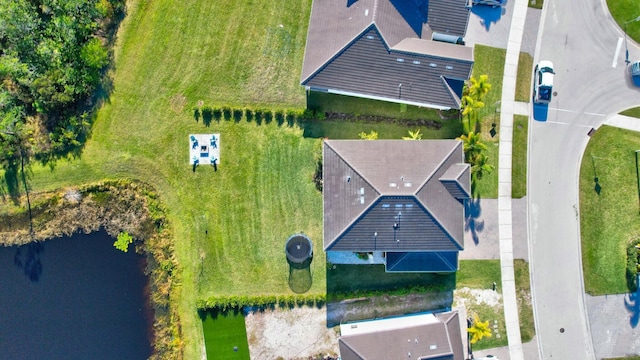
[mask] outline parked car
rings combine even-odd
[[[502,7],[506,4],[506,0],[472,0],[472,4],[475,6],[476,5],[486,5],[494,7]]]
[[[493,355],[487,355],[487,356],[481,358],[477,358],[474,360],[499,360],[498,358]]]
[[[629,70],[632,81],[634,85],[640,87],[640,61],[632,63],[629,67]]]
[[[553,88],[553,81],[555,73],[553,67],[553,63],[550,61],[540,61],[535,68],[533,99],[533,103],[543,104],[547,104],[551,101]]]

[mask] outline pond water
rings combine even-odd
[[[126,359],[130,360],[147,359],[151,353],[150,338],[152,317],[146,302],[145,286],[148,280],[143,273],[144,259],[130,248],[128,254],[113,248],[114,239],[103,232],[84,234],[16,247],[0,247],[0,359]]]

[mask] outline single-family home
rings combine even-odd
[[[347,258],[354,253],[371,253],[384,264],[387,272],[427,272],[440,273],[455,272],[458,268],[458,253],[464,249],[464,203],[471,193],[469,164],[464,163],[463,143],[459,140],[325,140],[323,147],[323,163],[324,247],[329,262],[341,264],[339,258]]]
[[[301,77],[301,83],[309,90],[367,98],[434,108],[443,110],[460,108],[464,81],[469,79],[473,65],[473,48],[460,44],[466,32],[469,15],[467,0],[313,0]],[[454,39],[450,42],[436,41],[431,39]]]
[[[449,312],[406,316],[394,318],[342,324],[339,345],[341,360],[385,360],[393,359],[448,360],[464,360],[464,349],[462,340],[461,325],[457,311]]]

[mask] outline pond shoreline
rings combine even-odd
[[[113,238],[121,232],[128,232],[136,240],[135,245],[136,252],[145,256],[147,263],[144,273],[149,277],[149,297],[153,310],[152,340],[153,352],[149,359],[182,359],[184,344],[177,305],[180,294],[180,267],[174,255],[171,228],[165,216],[166,210],[157,195],[148,184],[126,180],[107,180],[102,182],[54,191],[38,193],[30,193],[33,232],[29,232],[30,224],[25,199],[3,199],[6,205],[0,214],[0,246],[20,245],[72,235],[79,232],[90,233],[102,229]]]

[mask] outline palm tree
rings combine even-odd
[[[359,138],[365,140],[374,140],[378,139],[378,134],[376,131],[372,130],[368,133],[365,133],[364,131],[358,134]]]
[[[485,337],[491,337],[492,333],[489,325],[489,321],[481,322],[477,314],[475,314],[471,327],[468,328],[468,331],[471,335],[470,343],[473,344]]]
[[[465,156],[465,161],[473,166],[476,162],[476,160],[480,154],[487,150],[487,146],[481,142],[480,134],[472,131],[467,134],[464,134],[456,139],[463,141],[463,149]]]
[[[470,95],[464,95],[461,102],[462,104],[463,131],[468,134],[477,130],[477,122],[479,110],[484,107],[484,103]]]
[[[405,140],[421,140],[422,138],[422,134],[420,133],[420,129],[418,129],[414,132],[410,130],[408,131],[409,135],[410,136],[403,136],[402,139]]]
[[[494,168],[489,162],[489,158],[483,153],[479,153],[476,157],[471,165],[471,174],[472,178],[478,180],[482,179],[483,173],[491,173]]]
[[[482,75],[477,79],[472,76],[469,80],[470,84],[469,85],[469,95],[475,99],[482,101],[484,97],[488,92],[491,88],[491,84],[488,83],[488,75],[484,74],[486,75]]]

